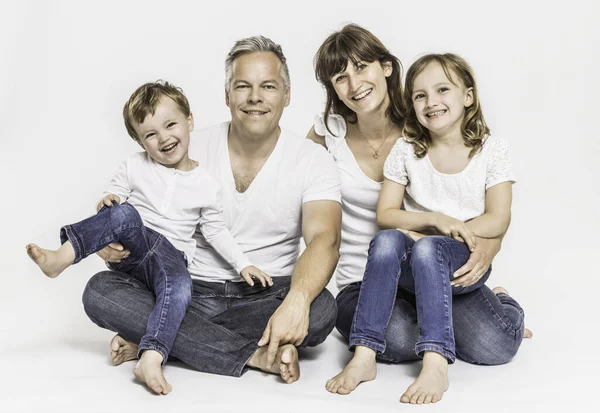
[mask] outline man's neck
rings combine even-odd
[[[230,153],[248,159],[265,159],[271,154],[277,143],[280,133],[280,128],[278,127],[267,136],[259,136],[247,133],[247,131],[241,130],[232,124],[230,124],[228,135],[228,144]]]

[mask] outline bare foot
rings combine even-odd
[[[26,246],[27,253],[32,260],[40,267],[44,274],[50,278],[56,278],[57,276],[74,262],[75,256],[74,251],[69,241],[68,241],[55,251],[40,248],[38,245],[31,243]]]
[[[163,357],[159,352],[152,350],[145,350],[134,369],[134,374],[137,379],[144,384],[151,390],[156,393],[165,395],[171,392],[172,388],[170,384],[166,380],[162,372],[162,365]]]
[[[448,363],[446,358],[442,355],[436,352],[430,351],[425,351],[422,370],[414,383],[410,385],[400,399],[401,403],[423,404],[435,403],[442,399],[443,394],[448,388]]]
[[[279,374],[282,379],[288,384],[291,384],[299,379],[300,373],[297,348],[291,344],[287,344],[279,347],[274,363],[269,367],[267,367],[267,346],[260,346],[248,362],[248,366],[256,368],[269,373]]]
[[[376,351],[368,347],[362,346],[356,346],[355,352],[353,358],[339,374],[327,381],[326,388],[329,392],[344,395],[351,393],[361,382],[370,381],[376,379]]]
[[[504,288],[499,286],[491,290],[496,294],[502,293],[508,295],[509,295],[508,291]],[[524,330],[524,338],[532,338],[532,331],[526,328]]]
[[[128,361],[137,359],[138,346],[131,342],[127,341],[117,334],[112,338],[110,345],[111,351],[110,356],[113,363],[116,366]]]

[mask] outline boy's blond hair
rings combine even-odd
[[[133,125],[141,124],[148,115],[154,115],[157,107],[160,101],[164,96],[174,101],[185,116],[189,117],[191,112],[189,103],[181,88],[162,80],[158,80],[155,82],[147,83],[137,88],[125,104],[123,110],[123,116],[125,125],[129,135],[137,142],[140,142]]]

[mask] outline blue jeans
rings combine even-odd
[[[246,364],[258,347],[257,342],[261,337],[269,319],[289,292],[291,276],[273,277],[273,286],[262,287],[258,282],[252,287],[244,282],[230,282],[218,283],[193,280],[191,303],[175,339],[171,355],[199,371],[239,377],[246,371]],[[143,336],[145,322],[153,307],[153,295],[146,284],[133,277],[118,272],[106,271],[97,274],[90,279],[83,294],[83,302],[85,310],[90,319],[99,326],[116,332],[129,341],[139,343]],[[330,292],[324,289],[311,304],[308,334],[300,346],[312,347],[322,343],[334,328],[337,312],[335,301]]]
[[[192,285],[184,253],[175,248],[164,236],[145,226],[137,210],[132,206],[126,203],[120,205],[115,202],[111,208],[103,207],[96,215],[75,224],[65,226],[61,228],[61,242],[70,241],[75,251],[75,263],[88,256],[102,249],[112,242],[120,242],[131,254],[119,263],[112,263],[111,268],[120,271],[124,276],[129,275],[134,277],[153,293],[153,309],[148,315],[144,334],[139,343],[138,359],[144,350],[155,350],[163,356],[163,364],[166,362],[181,323],[191,300]]]
[[[466,244],[444,236],[428,236],[415,241],[398,230],[386,230],[378,233],[371,242],[365,273],[361,287],[349,341],[350,346],[363,345],[383,353],[386,347],[385,333],[393,310],[397,292],[399,286],[415,294],[420,336],[415,346],[415,353],[420,356],[426,351],[434,351],[445,356],[450,363],[455,362],[455,345],[452,314],[452,296],[471,292],[481,287],[490,275],[491,268],[474,284],[468,287],[452,287],[450,283],[454,272],[464,265],[471,254]]]

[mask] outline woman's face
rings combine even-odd
[[[358,115],[363,115],[374,112],[380,109],[386,110],[389,104],[389,98],[387,88],[386,78],[390,76],[393,70],[390,62],[381,63],[378,61],[370,62],[358,61],[356,64],[349,60],[347,66],[344,70],[333,75],[331,81],[338,97],[346,106]]]

